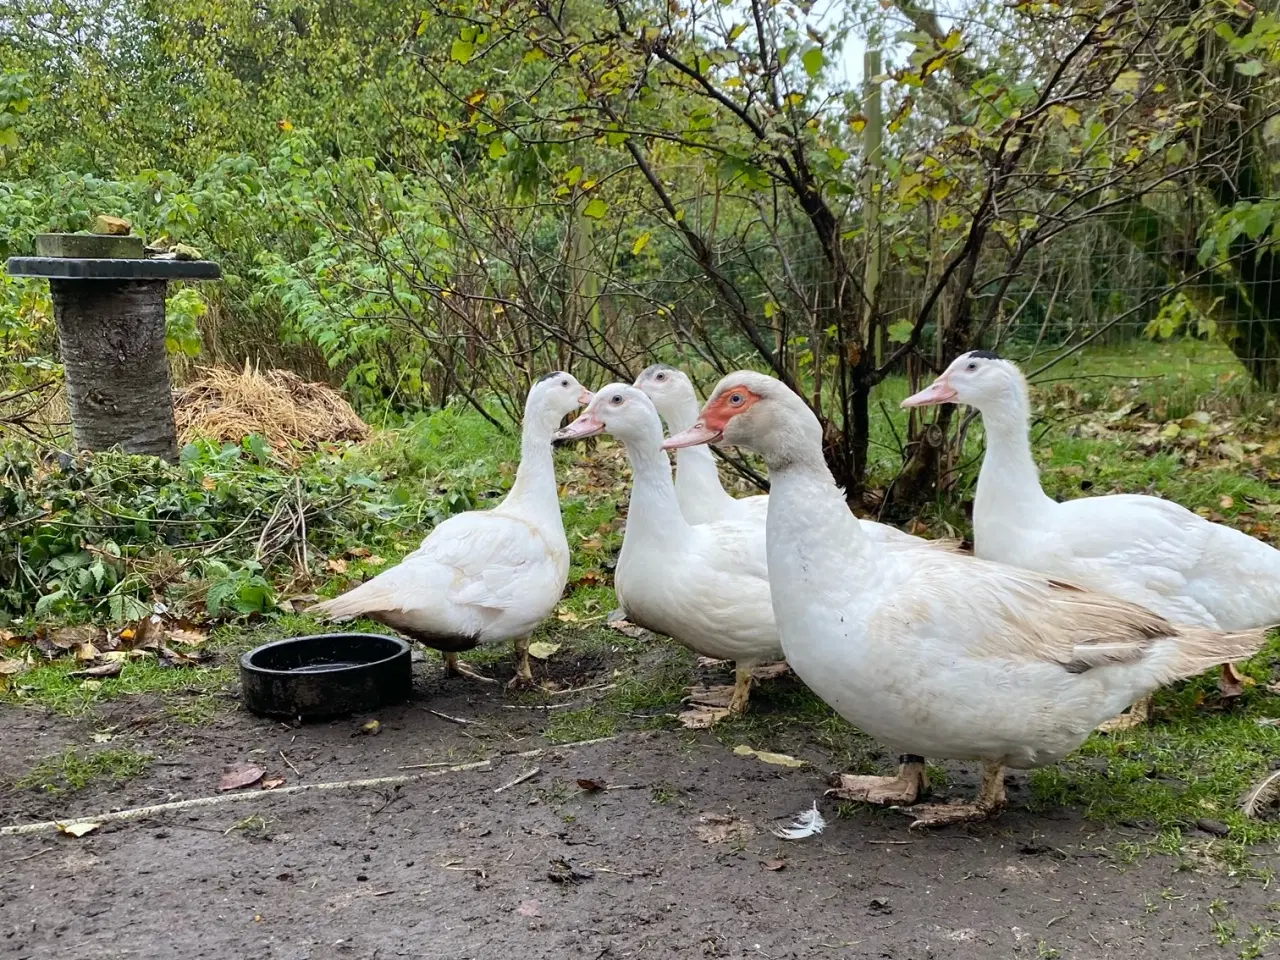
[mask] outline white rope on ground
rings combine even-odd
[[[511,754],[499,754],[492,758],[414,774],[405,774],[363,779],[302,784],[268,790],[227,793],[209,797],[202,797],[145,806],[95,815],[0,827],[0,836],[25,835],[57,831],[70,824],[91,823],[99,825],[110,822],[134,820],[172,811],[213,806],[255,799],[263,799],[312,791],[365,788],[401,784],[429,779],[456,772],[491,769],[493,762],[508,756],[526,758],[539,756],[551,750],[572,749],[610,741],[616,737],[604,737]]]

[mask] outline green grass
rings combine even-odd
[[[151,755],[121,748],[112,748],[86,753],[73,749],[43,759],[14,785],[21,789],[36,789],[52,794],[81,790],[93,783],[101,781],[118,784],[144,773],[151,766]]]

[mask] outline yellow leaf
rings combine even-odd
[[[632,250],[633,255],[638,255],[647,245],[652,237],[650,231],[646,231],[636,239],[633,245]]]
[[[859,133],[863,131],[867,124],[867,119],[865,115],[859,113],[851,115],[848,119],[849,125],[855,133]]]
[[[530,644],[528,650],[529,656],[535,659],[542,660],[547,660],[557,652],[561,648],[560,644],[545,642],[536,642]]]
[[[744,744],[734,748],[733,752],[740,756],[750,756],[766,763],[794,768],[805,766],[805,761],[783,754],[764,751],[758,751]]]
[[[1112,85],[1111,89],[1117,92],[1128,93],[1132,93],[1137,92],[1141,83],[1143,75],[1141,71],[1137,70],[1129,70],[1118,75]]]
[[[931,183],[928,188],[928,193],[933,200],[940,202],[945,199],[952,192],[954,184],[949,180],[938,180]]]
[[[1080,112],[1072,107],[1061,105],[1056,105],[1050,108],[1050,114],[1058,119],[1064,128],[1068,129],[1080,126],[1082,121]]]
[[[99,829],[100,824],[86,821],[66,823],[57,822],[57,828],[61,833],[78,838]]]

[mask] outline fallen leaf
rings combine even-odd
[[[169,630],[169,639],[176,644],[186,646],[199,646],[207,640],[207,633],[199,630],[180,627],[174,627]]]
[[[733,752],[740,756],[752,756],[763,762],[771,764],[794,768],[805,766],[805,761],[783,754],[756,750],[744,744],[734,748]]]
[[[536,918],[541,916],[540,907],[535,901],[525,901],[518,906],[516,912],[521,916],[531,918]]]
[[[560,644],[545,642],[536,642],[530,644],[528,648],[529,656],[535,659],[542,660],[547,660],[561,648]]]
[[[711,844],[747,839],[755,834],[755,829],[750,823],[736,816],[711,814],[703,814],[695,828],[695,833],[702,842]]]
[[[102,632],[98,627],[91,625],[76,626],[61,628],[50,633],[47,638],[54,646],[62,650],[69,650],[84,643],[90,643],[101,637]]]
[[[57,827],[60,832],[67,835],[78,838],[99,829],[100,824],[86,821],[63,823],[57,823]]]
[[[624,619],[616,619],[608,622],[607,626],[612,629],[616,630],[633,639],[640,639],[649,636],[650,632],[645,628],[630,622]]]
[[[111,660],[82,670],[70,672],[67,676],[98,679],[117,676],[122,672],[124,664],[122,660]]]
[[[371,551],[367,547],[359,546],[355,546],[347,549],[346,554],[351,557],[359,558],[368,557],[371,555]]]
[[[205,475],[201,482],[202,488],[207,491],[212,491],[216,489],[217,484],[215,479],[209,475]]]
[[[92,643],[86,642],[78,645],[75,649],[75,659],[82,661],[92,661],[98,658],[99,654],[99,649]]]
[[[578,622],[578,615],[572,611],[563,611],[556,614],[557,619],[563,622]]]
[[[596,779],[577,779],[577,785],[583,790],[589,792],[598,792],[606,789],[606,785],[604,781]]]
[[[261,780],[265,771],[257,765],[246,763],[240,763],[225,768],[217,789],[222,792],[243,788],[254,784]]]
[[[326,565],[328,570],[334,573],[342,574],[347,572],[347,562],[341,558],[329,559]]]
[[[779,871],[785,868],[786,864],[786,860],[776,859],[764,861],[762,864],[765,869],[772,871]]]
[[[279,787],[287,783],[284,777],[275,777],[262,780],[261,784],[262,790],[271,790]]]
[[[30,665],[26,661],[17,659],[0,659],[0,676],[12,676],[23,672],[28,669]]]
[[[1223,509],[1231,509],[1234,505],[1234,499],[1228,495],[1222,495],[1219,500],[1220,507]]]
[[[371,555],[365,561],[368,566],[380,566],[386,563],[385,559],[377,555]]]
[[[381,733],[382,726],[381,722],[377,719],[373,719],[360,726],[354,735],[376,736]]]

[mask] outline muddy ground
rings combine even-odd
[[[604,742],[553,746],[540,738],[549,711],[520,706],[502,690],[440,677],[437,661],[419,662],[414,700],[379,713],[380,734],[358,735],[363,718],[297,728],[248,716],[231,701],[206,725],[179,724],[165,704],[142,696],[115,702],[75,721],[31,709],[0,706],[0,823],[17,824],[215,795],[225,766],[253,762],[284,785],[237,801],[109,823],[79,839],[54,833],[0,837],[0,958],[53,958],[493,958],[749,957],[754,958],[1155,958],[1280,956],[1280,943],[1251,935],[1280,923],[1280,894],[1255,880],[1233,878],[1207,860],[1127,853],[1152,837],[1149,827],[1103,828],[1069,809],[1031,814],[1013,777],[1010,810],[995,823],[919,835],[901,814],[863,809],[841,818],[822,796],[827,773],[819,750],[803,768],[785,768],[740,756],[708,734],[673,730],[626,732]],[[119,784],[98,783],[60,795],[13,786],[35,763],[68,747],[126,747],[155,756],[147,772]],[[829,823],[821,836],[786,843],[770,833],[817,800]],[[281,794],[290,786],[395,776],[420,778],[401,783]],[[977,771],[951,767],[955,789],[971,788]],[[806,757],[804,730],[798,730],[791,749]],[[592,672],[578,663],[574,679],[589,686]],[[484,762],[471,770],[422,765]]]

